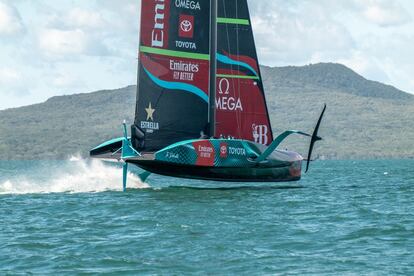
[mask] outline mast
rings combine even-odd
[[[209,115],[208,113],[209,118],[208,123],[209,121],[209,137],[215,137],[216,123],[216,101],[215,103],[216,95],[216,81],[217,61],[216,57],[217,49],[217,0],[211,0],[210,3],[210,72],[209,95]]]

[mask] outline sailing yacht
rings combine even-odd
[[[124,190],[126,186],[126,176],[129,163],[135,165],[146,171],[140,176],[144,180],[152,173],[183,178],[239,182],[267,182],[298,181],[301,177],[303,157],[299,153],[277,149],[282,141],[292,133],[312,137],[308,155],[307,171],[315,142],[321,140],[317,133],[327,105],[325,105],[312,135],[296,130],[285,131],[274,139],[255,44],[247,0],[142,0],[137,92],[135,120],[129,136],[124,122],[124,136],[101,144],[90,152],[90,157],[122,161],[124,165]]]

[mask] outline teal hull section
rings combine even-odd
[[[267,147],[253,142],[241,140],[215,139],[209,139],[207,140],[193,140],[180,142],[172,145],[155,153],[127,159],[126,162],[136,165],[145,170],[156,174],[184,178],[219,181],[242,182],[274,182],[295,181],[300,180],[302,163],[303,158],[297,153],[285,151],[276,151],[269,155],[267,159],[261,162],[254,161],[265,151]]]
[[[131,163],[145,170],[156,174],[175,177],[193,179],[217,181],[240,182],[280,182],[297,181],[301,179],[300,171],[301,161],[282,167],[226,167],[205,167],[193,166],[179,165],[154,161],[128,161]]]

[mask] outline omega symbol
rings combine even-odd
[[[230,84],[228,79],[224,78],[222,78],[219,83],[219,94],[223,94],[227,95],[229,94]]]

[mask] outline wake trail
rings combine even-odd
[[[122,191],[122,168],[111,166],[99,160],[93,160],[89,161],[76,157],[72,157],[68,160],[52,168],[45,167],[37,170],[23,170],[16,172],[16,176],[1,182],[0,183],[0,194],[26,194],[49,193],[95,193],[109,191]],[[139,189],[150,188],[147,184],[142,182],[138,177],[131,173],[128,173],[128,188]]]

